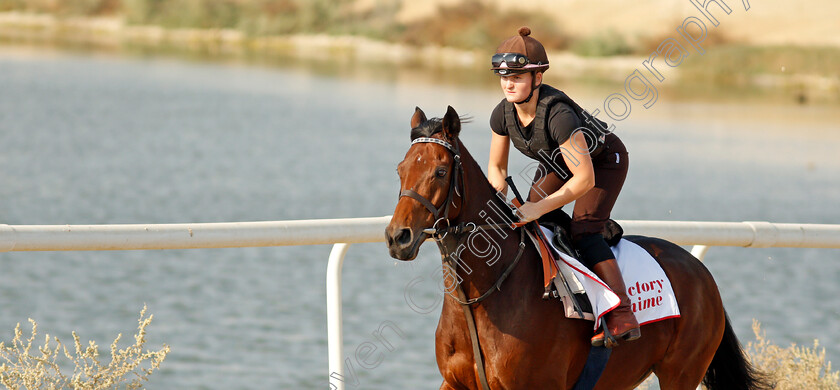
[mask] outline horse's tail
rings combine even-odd
[[[773,389],[774,385],[767,375],[757,370],[749,361],[730,324],[729,315],[725,313],[725,327],[723,337],[703,380],[703,385],[710,390],[754,390]]]

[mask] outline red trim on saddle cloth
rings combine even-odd
[[[668,316],[660,318],[654,319],[644,322],[640,323],[640,327],[641,326],[661,321],[669,319],[678,318],[682,316],[679,314],[675,314],[677,315]]]
[[[601,280],[596,278],[593,278],[588,274],[593,271],[586,270],[588,271],[583,271],[574,265],[568,262],[561,258],[562,261],[568,266],[578,272],[582,274],[586,277],[594,281],[602,286],[606,289],[612,292],[612,289],[602,281]],[[615,306],[607,310],[608,313],[608,311],[613,309],[618,306]]]
[[[607,314],[613,310],[620,306],[620,302],[618,303],[617,303],[613,306],[603,312],[598,316],[597,321],[595,321],[596,324],[600,324],[601,319]]]
[[[590,277],[590,275],[586,272],[581,271],[579,268],[561,258],[561,261],[564,261],[565,264],[585,277],[599,284],[609,291],[614,294],[611,288],[599,279]],[[600,324],[601,318],[608,313],[620,306],[620,301],[614,305],[600,313],[595,321],[596,327]]]

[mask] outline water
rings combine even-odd
[[[306,66],[275,68],[229,64],[186,63],[167,59],[79,55],[5,48],[0,55],[0,224],[85,224],[249,221],[379,216],[392,213],[399,185],[394,170],[408,146],[410,116],[418,105],[431,116],[442,116],[448,104],[477,118],[465,127],[461,138],[483,166],[488,149],[487,117],[500,96],[493,83],[485,87],[445,84],[437,77],[360,71],[343,74],[309,71]],[[324,277],[329,246],[152,251],[0,253],[0,340],[10,340],[16,323],[36,318],[40,330],[69,342],[71,330],[106,347],[118,333],[131,336],[144,303],[155,316],[149,331],[147,348],[167,343],[173,348],[161,371],[152,376],[148,389],[188,388],[192,389],[327,388],[327,361]],[[616,130],[630,149],[631,170],[613,217],[621,219],[742,221],[749,220],[801,223],[839,223],[840,162],[834,149],[840,142],[837,108],[674,101],[663,95],[650,111],[639,107]],[[389,258],[383,243],[352,245],[344,269],[345,349],[352,360],[357,347],[374,342],[383,359],[376,367],[354,366],[362,389],[435,388],[440,385],[433,349],[438,310],[423,315],[412,310],[404,300],[404,288],[417,277],[425,278],[412,288],[416,301],[431,306],[438,295],[430,277],[440,262],[435,247],[426,244],[416,262],[398,263]],[[817,337],[834,362],[840,358],[840,306],[837,297],[840,250],[712,248],[705,261],[720,285],[726,306],[742,342],[753,340],[750,323],[759,319],[771,340],[783,347],[791,342],[808,345]],[[560,85],[588,107],[595,107],[612,90]],[[398,329],[406,337],[384,330],[392,351],[373,335],[383,325]],[[514,156],[510,170],[515,174],[525,166],[526,160]]]

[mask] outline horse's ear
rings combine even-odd
[[[448,106],[447,111],[443,119],[442,125],[444,134],[450,139],[454,140],[459,135],[461,128],[461,122],[459,117],[455,110],[450,106]]]
[[[418,126],[427,120],[426,116],[422,110],[418,107],[415,107],[415,112],[412,117],[410,122],[412,130]]]

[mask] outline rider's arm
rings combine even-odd
[[[525,222],[534,220],[547,213],[563,206],[579,198],[595,186],[595,177],[591,159],[588,152],[586,139],[582,132],[575,132],[567,141],[560,145],[563,157],[573,176],[559,189],[536,203],[528,202],[519,209],[520,218]],[[581,145],[576,148],[572,145]]]
[[[572,176],[560,189],[541,200],[537,204],[544,214],[570,203],[579,198],[595,186],[595,176],[591,158],[588,151],[587,141],[582,131],[576,131],[569,139],[560,146],[566,164],[571,172]]]
[[[510,142],[508,136],[500,135],[492,131],[492,135],[489,155],[488,172],[488,180],[495,189],[503,194],[507,194],[507,184],[505,180],[507,176]]]

